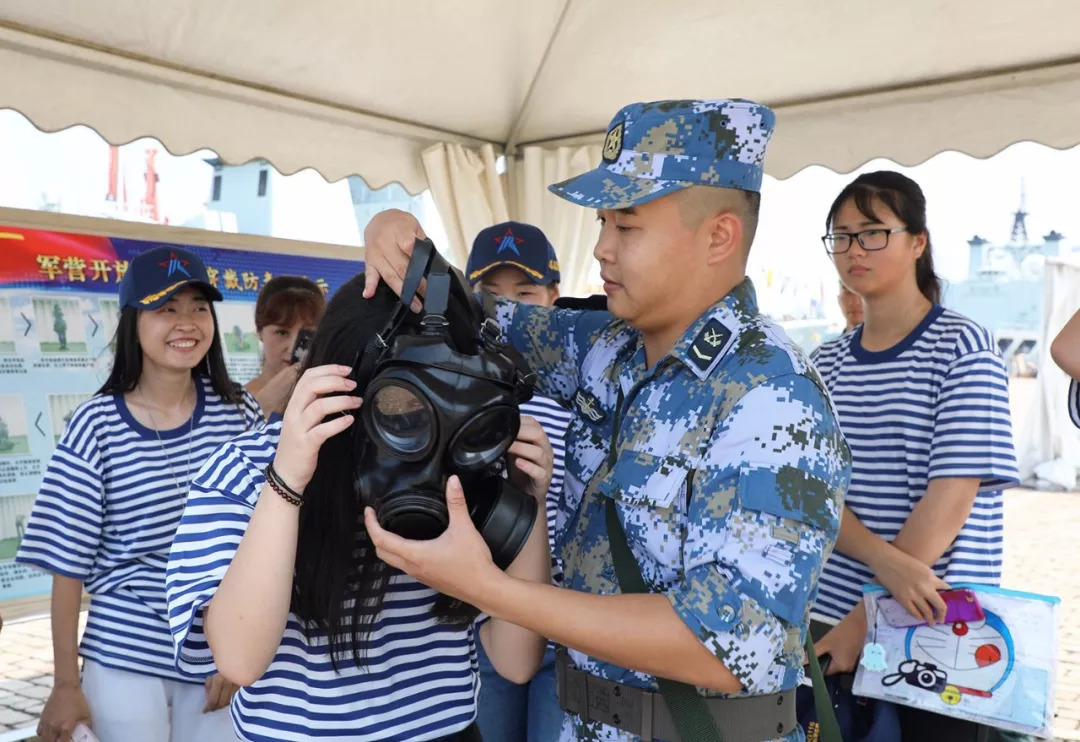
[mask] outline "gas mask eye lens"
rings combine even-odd
[[[470,516],[500,569],[507,568],[525,543],[536,521],[537,501],[502,476],[506,463],[503,459],[518,434],[520,425],[519,403],[531,398],[532,373],[521,356],[502,344],[500,334],[490,320],[484,320],[463,275],[448,263],[427,240],[416,240],[401,294],[404,298],[382,330],[371,339],[354,363],[355,377],[366,400],[360,412],[364,432],[354,438],[358,458],[354,482],[362,503],[373,506],[382,527],[407,538],[430,539],[445,531],[449,518],[443,492],[447,475],[461,474]],[[409,320],[409,305],[424,278],[428,280],[419,325]]]
[[[450,455],[453,465],[459,469],[469,471],[488,466],[502,456],[511,445],[519,429],[519,419],[514,410],[510,408],[500,406],[487,409],[475,416],[459,429],[449,446]]]
[[[385,447],[397,456],[412,457],[425,453],[432,443],[434,414],[422,396],[407,386],[392,383],[381,386],[372,396],[371,409],[372,422],[375,432]]]

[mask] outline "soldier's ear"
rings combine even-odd
[[[742,244],[742,239],[744,231],[742,221],[737,213],[725,210],[703,220],[700,228],[702,232],[702,238],[707,241],[707,265],[713,267],[729,262],[734,256],[744,260]]]

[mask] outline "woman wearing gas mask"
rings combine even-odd
[[[196,477],[170,558],[166,588],[179,669],[196,676],[216,671],[243,686],[232,703],[236,734],[243,740],[479,740],[474,723],[478,690],[473,612],[387,566],[377,558],[363,525],[363,505],[374,504],[383,523],[431,529],[433,521],[475,516],[455,476],[435,500],[410,493],[375,503],[371,481],[394,488],[393,472],[411,471],[407,465],[387,466],[391,456],[373,442],[372,427],[362,412],[360,396],[369,393],[368,414],[390,425],[390,441],[404,442],[420,423],[410,398],[384,392],[386,372],[363,373],[365,355],[377,335],[386,340],[388,317],[400,318],[394,334],[419,336],[419,315],[399,311],[400,301],[388,290],[364,300],[362,275],[342,286],[329,303],[282,419],[224,445]],[[550,481],[553,453],[539,423],[523,417],[515,440],[505,453],[509,481],[542,505]],[[540,664],[545,642],[536,634],[499,621],[487,621],[479,634],[498,671],[517,683],[528,680]],[[522,542],[504,553],[510,573],[542,583],[550,580],[550,560],[542,514]],[[463,349],[476,346],[476,327],[456,314],[467,310],[452,305],[444,314],[449,319],[448,344]],[[423,428],[434,438],[448,435],[446,410],[440,408],[437,423]],[[470,436],[454,435],[481,448],[490,425]],[[447,458],[421,446],[424,462]],[[452,396],[469,396],[458,384]]]

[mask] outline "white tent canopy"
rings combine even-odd
[[[1069,0],[957,0],[908,0],[898,3],[782,0],[766,3],[721,3],[698,0],[453,0],[226,0],[211,3],[194,0],[6,0],[0,7],[0,106],[17,109],[46,131],[87,124],[113,144],[153,135],[175,154],[209,147],[231,164],[264,157],[285,173],[313,166],[330,181],[358,173],[375,187],[397,180],[414,194],[428,185],[420,154],[434,144],[491,145],[496,153],[536,144],[592,143],[622,103],[659,98],[741,96],[771,104],[779,114],[778,130],[766,164],[770,174],[784,178],[813,163],[847,171],[878,155],[911,165],[947,148],[985,157],[1016,141],[1030,139],[1061,148],[1080,143],[1080,49],[1076,37],[1080,8]]]

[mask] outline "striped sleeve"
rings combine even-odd
[[[248,525],[260,488],[254,477],[261,476],[241,449],[234,443],[227,443],[212,456],[195,477],[169,556],[165,586],[170,630],[173,636],[177,669],[183,674],[195,677],[207,677],[216,671],[204,631],[203,609],[214,595],[230,564]]]
[[[51,573],[85,581],[90,575],[101,544],[104,514],[102,466],[94,431],[94,400],[77,410],[65,431],[49,462],[16,557],[19,563],[35,566]]]
[[[945,377],[935,406],[932,444],[930,449],[929,478],[976,478],[980,480],[980,491],[996,491],[1019,481],[1013,442],[1008,391],[1008,379],[1003,362],[993,350],[983,347],[961,355],[952,362]]]
[[[553,467],[551,483],[545,500],[548,537],[552,555],[552,579],[557,584],[561,584],[564,572],[561,561],[557,555],[560,536],[572,516],[563,499],[563,483],[565,476],[566,433],[571,417],[571,413],[551,399],[535,395],[531,400],[521,404],[521,413],[535,418],[543,428],[551,444],[553,452]]]
[[[242,412],[247,430],[251,430],[263,424],[265,419],[263,411],[253,395],[245,389],[242,389]]]
[[[1070,418],[1075,426],[1080,428],[1080,381],[1073,379],[1070,384],[1068,395],[1068,408]]]

